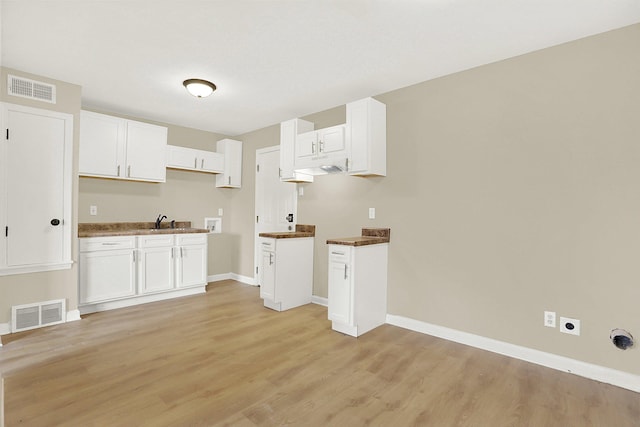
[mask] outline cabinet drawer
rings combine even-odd
[[[260,246],[263,251],[274,251],[275,249],[275,239],[266,238],[262,238],[261,241]]]
[[[342,245],[329,245],[329,261],[334,262],[349,263],[351,254],[351,247]]]
[[[137,236],[138,242],[138,247],[141,248],[164,247],[168,247],[173,245],[174,241],[174,235],[170,234],[166,234],[162,235],[153,235]]]
[[[180,246],[189,245],[198,245],[207,243],[207,233],[198,233],[194,234],[179,234],[175,235],[176,239],[176,244]]]
[[[135,236],[116,236],[112,237],[80,238],[79,248],[80,252],[85,252],[106,250],[127,249],[133,249],[135,246]]]

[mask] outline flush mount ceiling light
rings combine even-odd
[[[200,79],[188,79],[183,82],[183,84],[190,94],[199,98],[207,97],[213,93],[216,89],[216,85],[208,81]]]

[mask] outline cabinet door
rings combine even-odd
[[[161,182],[166,182],[166,160],[167,128],[150,124],[132,121],[127,121],[127,131],[126,178],[148,181]]]
[[[217,152],[224,154],[224,173],[216,176],[216,187],[237,188],[241,188],[242,164],[242,142],[240,141],[228,139],[217,141]]]
[[[200,155],[198,161],[198,168],[203,171],[207,172],[216,173],[224,173],[225,165],[225,159],[224,155],[220,153],[204,151],[200,151]]]
[[[330,260],[329,264],[328,281],[328,318],[330,320],[350,325],[353,323],[352,303],[352,287],[350,264],[340,261]]]
[[[207,251],[205,245],[191,245],[187,246],[175,247],[176,254],[175,255],[178,262],[177,287],[185,287],[206,284],[207,280]]]
[[[146,293],[170,290],[174,287],[174,260],[173,255],[176,248],[170,247],[159,247],[155,248],[147,248],[139,250],[139,261],[138,266],[140,290],[141,293]]]
[[[322,153],[331,153],[345,150],[345,139],[344,135],[345,127],[343,125],[322,129],[317,131],[318,137],[319,151]]]
[[[80,123],[79,166],[79,175],[116,178],[124,176],[124,170],[126,127],[126,120],[119,118],[81,110]]]
[[[174,168],[192,170],[196,169],[198,166],[198,157],[197,150],[184,147],[167,145],[167,159],[166,168]]]
[[[134,250],[122,250],[87,252],[80,253],[79,274],[80,304],[91,303],[133,296],[136,294],[135,283],[135,273]]]
[[[318,136],[316,132],[312,131],[313,132],[308,132],[297,135],[295,142],[295,155],[296,159],[310,157],[317,155],[318,151]]]
[[[276,270],[275,257],[276,255],[274,251],[262,251],[262,259],[260,273],[261,271],[260,292],[260,297],[264,299],[275,301],[276,295],[275,282]]]

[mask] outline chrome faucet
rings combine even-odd
[[[155,222],[155,229],[159,229],[161,228],[161,224],[162,220],[166,219],[168,217],[165,215],[159,214],[158,217]]]

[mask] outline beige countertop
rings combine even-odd
[[[309,225],[297,224],[295,231],[283,232],[267,232],[259,233],[259,237],[272,238],[279,239],[290,238],[294,238],[315,237],[315,225]]]
[[[361,246],[384,243],[388,243],[390,240],[390,228],[363,228],[361,236],[340,238],[336,238],[328,239],[326,243],[331,244],[353,246]]]
[[[124,222],[102,223],[80,223],[78,226],[78,237],[82,238],[89,237],[125,236],[136,235],[174,234],[199,233],[208,233],[208,229],[198,228],[193,228],[190,221],[175,221],[175,228],[170,228],[170,222],[163,222],[160,229],[154,229],[155,222]]]

